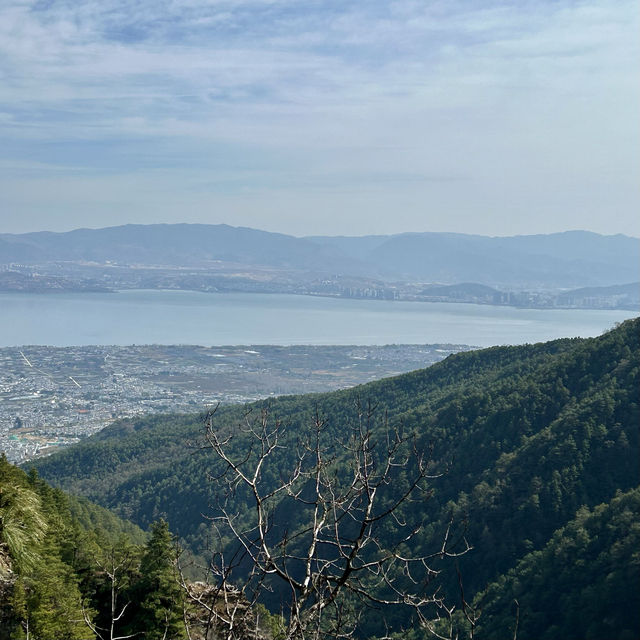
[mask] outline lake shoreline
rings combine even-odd
[[[414,302],[430,304],[436,303],[453,304],[464,304],[495,307],[508,307],[518,309],[547,310],[561,309],[617,311],[640,312],[640,305],[634,304],[629,305],[617,304],[612,306],[567,304],[554,304],[498,302],[491,302],[479,300],[459,299],[440,297],[436,299],[427,297],[405,296],[393,298],[358,296],[349,296],[331,293],[286,291],[247,291],[239,289],[217,290],[206,290],[194,288],[111,288],[107,287],[80,288],[20,289],[14,289],[0,288],[0,296],[5,294],[44,295],[78,294],[80,295],[97,293],[110,294],[129,291],[138,292],[154,291],[161,292],[184,292],[199,293],[207,295],[231,295],[235,294],[252,295],[288,295],[305,297],[350,300],[369,300],[373,302]]]
[[[113,293],[0,294],[0,346],[36,345],[67,346],[91,345],[172,344],[209,346],[259,344],[285,345],[304,344],[315,345],[458,344],[487,346],[539,342],[557,338],[594,336],[637,314],[625,311],[583,310],[537,310],[462,303],[368,300],[304,296],[287,294],[221,293],[215,296],[182,290],[123,290]]]

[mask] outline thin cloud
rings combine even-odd
[[[246,191],[266,194],[289,185],[303,201],[305,191],[324,192],[333,206],[350,181],[356,191],[377,183],[381,209],[406,200],[402,188],[415,192],[410,203],[416,224],[427,226],[418,202],[434,202],[450,211],[454,224],[463,227],[475,205],[490,226],[512,211],[516,193],[529,194],[531,210],[521,218],[524,232],[545,184],[544,208],[567,209],[562,220],[575,229],[589,199],[574,193],[578,183],[586,190],[601,189],[590,199],[600,207],[608,195],[624,210],[637,210],[637,183],[630,177],[639,164],[637,146],[640,136],[634,112],[640,104],[636,83],[639,49],[637,38],[638,10],[635,2],[415,2],[411,1],[352,3],[345,2],[146,0],[132,4],[125,0],[32,2],[5,0],[0,7],[0,135],[5,142],[0,152],[4,166],[35,159],[32,185],[44,184],[63,167],[86,166],[103,175],[105,193],[119,170],[145,175],[144,184],[153,184],[153,169],[176,170],[172,184],[177,200],[194,187],[181,171],[186,164],[201,173],[219,171],[226,158],[238,166],[260,168],[225,180],[225,205],[233,201],[233,185],[239,185],[237,210],[247,214]],[[415,176],[457,176],[479,187],[468,187],[467,199],[433,185],[440,181]],[[333,221],[357,227],[367,212],[348,200],[349,217],[337,213]],[[57,216],[76,204],[61,191],[47,202]],[[134,179],[126,189],[134,211],[149,188],[137,193]],[[622,230],[638,229],[631,213],[620,216]],[[218,199],[215,179],[198,182],[211,185],[211,201]],[[24,207],[31,197],[24,181]],[[601,228],[612,222],[603,211]],[[604,172],[609,184],[598,183]]]

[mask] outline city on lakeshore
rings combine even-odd
[[[163,346],[159,345],[50,347],[34,346],[0,348],[0,447],[10,461],[21,462],[47,454],[97,432],[117,419],[152,413],[197,412],[219,403],[242,403],[277,395],[327,391],[348,387],[428,366],[456,352],[468,350],[468,345],[440,345],[334,346]]]

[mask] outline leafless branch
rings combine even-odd
[[[341,439],[329,432],[328,423],[317,408],[309,427],[294,440],[282,421],[263,409],[259,416],[246,414],[237,434],[219,431],[214,422],[215,409],[205,416],[205,446],[213,451],[221,465],[211,476],[220,490],[215,514],[210,519],[221,544],[211,561],[212,586],[188,594],[225,631],[227,640],[238,638],[236,631],[246,616],[246,604],[254,602],[274,577],[288,589],[286,639],[291,640],[352,637],[359,617],[348,608],[351,600],[372,607],[402,606],[411,609],[419,622],[426,623],[428,606],[451,617],[454,607],[447,608],[439,591],[430,591],[431,581],[439,574],[429,563],[465,554],[470,548],[465,539],[452,541],[452,520],[448,525],[440,545],[430,554],[416,554],[412,549],[424,527],[422,522],[411,521],[412,514],[402,507],[414,501],[424,502],[432,496],[431,482],[444,475],[433,463],[433,445],[421,449],[417,436],[398,426],[390,428],[386,414],[381,419],[376,405],[356,403],[357,418]],[[279,510],[289,509],[296,517],[293,527],[285,526]],[[249,511],[238,512],[237,502],[245,494],[252,506]],[[280,453],[286,449],[291,464],[284,470]],[[386,521],[392,522],[395,539],[382,526]],[[464,616],[473,616],[462,594]]]

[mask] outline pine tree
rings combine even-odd
[[[182,593],[177,578],[174,560],[175,556],[174,544],[166,521],[160,520],[151,526],[151,537],[146,546],[140,565],[141,576],[137,598],[141,604],[136,626],[144,630],[146,640],[177,640],[185,637],[183,617]]]

